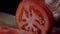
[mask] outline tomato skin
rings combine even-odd
[[[50,28],[51,30],[52,25],[51,27],[52,23],[52,13],[51,12],[46,6],[39,2],[35,1],[29,1],[31,0],[27,1],[24,1],[20,3],[17,9],[16,14],[16,22],[19,29],[21,29],[20,25],[22,24],[19,24],[20,20],[20,18],[23,18],[19,16],[23,16],[19,14],[21,14],[21,10],[27,3],[31,3],[36,4],[39,8],[44,9],[42,11],[44,10],[45,13],[49,22],[47,24],[46,28],[46,32],[44,33],[42,31],[42,34],[47,34],[47,33],[49,30]],[[42,16],[43,14],[41,11]],[[42,17],[43,19],[45,18],[43,17]],[[22,10],[22,12],[23,12],[23,11]]]

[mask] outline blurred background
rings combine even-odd
[[[0,12],[2,12],[10,14],[15,15],[16,10],[18,5],[22,0],[0,0]]]

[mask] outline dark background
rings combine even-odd
[[[23,0],[0,0],[0,12],[9,13],[7,14],[15,15],[16,10],[18,6],[18,4]],[[60,23],[57,23],[56,20],[54,24],[52,24],[56,27],[59,27],[60,29]]]
[[[14,15],[15,15],[16,10],[18,5],[22,0],[0,0],[0,12],[8,13]]]

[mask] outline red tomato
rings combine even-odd
[[[31,1],[33,0],[29,1],[31,0],[27,1],[29,0],[25,1],[24,1],[20,3],[17,9],[16,14],[16,22],[18,26],[19,29],[27,32],[27,33],[31,33],[32,32],[34,34],[47,34],[49,30],[50,29],[51,29],[52,18],[52,14],[50,10],[43,4],[37,1]],[[24,34],[25,34],[25,33],[24,32]]]
[[[16,29],[4,26],[0,26],[0,34],[19,34],[21,33],[17,30],[19,29]]]

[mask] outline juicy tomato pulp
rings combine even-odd
[[[31,34],[47,34],[49,30],[51,27],[52,19],[52,15],[50,11],[46,6],[39,2],[35,1],[24,1],[20,3],[17,9],[16,14],[16,22],[18,26],[19,29]],[[25,33],[24,32],[24,34],[25,34]]]
[[[17,30],[19,29],[16,29],[4,26],[0,26],[0,34],[19,34],[21,33]]]

